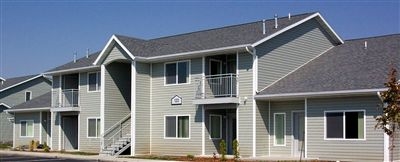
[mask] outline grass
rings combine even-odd
[[[0,143],[0,149],[8,149],[12,147],[12,145],[8,143]]]

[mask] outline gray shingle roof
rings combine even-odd
[[[45,73],[49,72],[53,72],[56,71],[72,69],[85,67],[92,66],[94,62],[100,53],[100,51],[90,54],[88,58],[84,57],[77,59],[75,63],[74,64],[73,60],[67,63],[60,66],[54,68],[45,72]]]
[[[3,84],[0,83],[0,91],[1,91],[5,89],[10,87],[27,80],[38,76],[38,74],[34,75],[30,75],[18,77],[4,79],[7,80],[3,82]]]
[[[259,93],[259,95],[311,92],[336,91],[343,90],[357,90],[366,89],[385,88],[384,84],[387,80],[388,73],[391,65],[400,70],[400,34],[395,34],[391,35],[357,39],[345,41],[345,43],[335,47],[309,63]],[[367,41],[367,49],[364,49],[364,42]]]
[[[51,92],[49,92],[42,95],[32,99],[28,101],[15,106],[9,109],[10,110],[24,109],[28,109],[28,108],[33,110],[35,108],[50,108],[51,104]]]
[[[236,25],[213,29],[194,32],[147,40],[124,36],[116,35],[121,42],[134,56],[148,57],[159,56],[163,55],[180,53],[194,51],[211,49],[238,45],[251,44],[256,42],[279,31],[284,28],[301,20],[315,13],[306,13],[293,16],[292,15],[290,20],[286,17],[278,18],[278,28],[274,29],[274,19],[266,20],[266,34],[263,34],[263,21],[258,21],[244,24]]]

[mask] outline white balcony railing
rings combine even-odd
[[[52,93],[52,107],[79,107],[79,90],[77,89],[65,89],[60,91],[58,90],[53,90]]]
[[[228,74],[209,75],[197,80],[198,85],[196,87],[196,93],[195,98],[198,99],[214,98],[225,97],[237,97],[237,78],[236,74],[230,73]]]

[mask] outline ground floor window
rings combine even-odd
[[[283,113],[274,113],[274,142],[275,140],[274,145],[277,146],[284,146],[285,144],[285,115],[287,114]]]
[[[328,111],[330,112],[325,112],[325,138],[328,139],[364,139],[365,137],[365,111]]]
[[[100,136],[100,118],[88,118],[88,137],[96,138]]]
[[[189,138],[189,116],[165,116],[165,138]]]
[[[216,115],[210,114],[209,124],[210,130],[210,138],[213,139],[219,139],[221,138],[222,130],[222,116],[220,115]]]
[[[20,123],[21,127],[20,132],[21,132],[20,136],[23,137],[33,137],[34,135],[34,128],[33,124],[34,124],[33,120],[28,120],[24,121],[21,121]]]

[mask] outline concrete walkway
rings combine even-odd
[[[1,150],[0,150],[0,155],[20,155],[36,157],[40,157],[59,158],[75,159],[86,160],[90,160],[103,161],[130,162],[167,162],[164,160],[156,160],[144,159],[124,158],[116,158],[108,156],[90,155],[76,155],[65,153],[59,153],[53,152],[49,153],[39,152],[19,151]],[[167,161],[170,162],[172,161]]]

